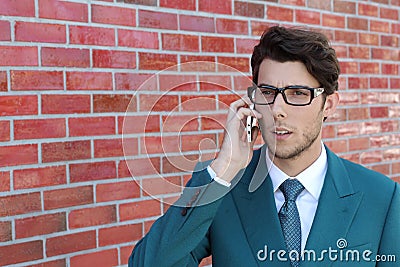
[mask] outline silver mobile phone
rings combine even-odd
[[[252,128],[256,126],[257,126],[257,121],[255,117],[249,116],[248,115],[246,122],[246,128],[247,140],[249,143],[253,141],[252,138]],[[254,104],[251,104],[250,107],[250,109],[254,110]]]

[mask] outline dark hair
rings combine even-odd
[[[256,85],[258,82],[259,67],[262,61],[266,58],[279,62],[296,61],[302,62],[306,67],[308,71],[320,84],[324,88],[327,95],[334,93],[338,88],[338,80],[340,72],[339,64],[336,55],[335,50],[330,46],[328,38],[324,34],[317,32],[292,28],[286,28],[278,26],[273,26],[262,34],[259,44],[255,46],[251,59],[251,64],[253,77],[253,81]]]

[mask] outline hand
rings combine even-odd
[[[249,163],[253,154],[253,148],[258,132],[258,128],[252,129],[253,137],[251,143],[248,143],[245,129],[245,125],[247,116],[252,116],[258,119],[262,118],[262,114],[247,107],[251,105],[250,99],[246,96],[232,103],[231,103],[226,122],[224,137],[220,151],[217,157],[212,163],[210,167],[215,171],[218,177],[229,182],[233,179],[240,169],[245,168]]]

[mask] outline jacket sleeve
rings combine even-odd
[[[389,209],[387,215],[386,219],[378,252],[378,257],[376,267],[382,267],[387,266],[394,267],[399,266],[400,262],[400,185],[397,183],[395,183],[395,187]],[[378,261],[380,259],[383,261]],[[373,231],[373,229],[370,230]]]
[[[146,236],[137,243],[129,259],[128,267],[172,267],[170,266],[188,267],[197,266],[202,259],[210,255],[210,248],[208,234],[208,230],[219,207],[223,197],[230,189],[215,182],[211,182],[211,178],[206,169],[202,168],[199,172],[194,172],[191,178],[178,201],[168,209],[166,213],[155,222]]]

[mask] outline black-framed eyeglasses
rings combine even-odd
[[[311,104],[312,100],[320,95],[324,92],[324,88],[321,87],[317,88],[312,88],[305,86],[297,85],[293,85],[281,88],[278,88],[270,85],[266,85],[262,85],[249,87],[248,90],[248,95],[250,99],[254,104],[261,105],[269,105],[273,104],[278,94],[282,94],[284,100],[288,105],[299,106],[305,106]]]

